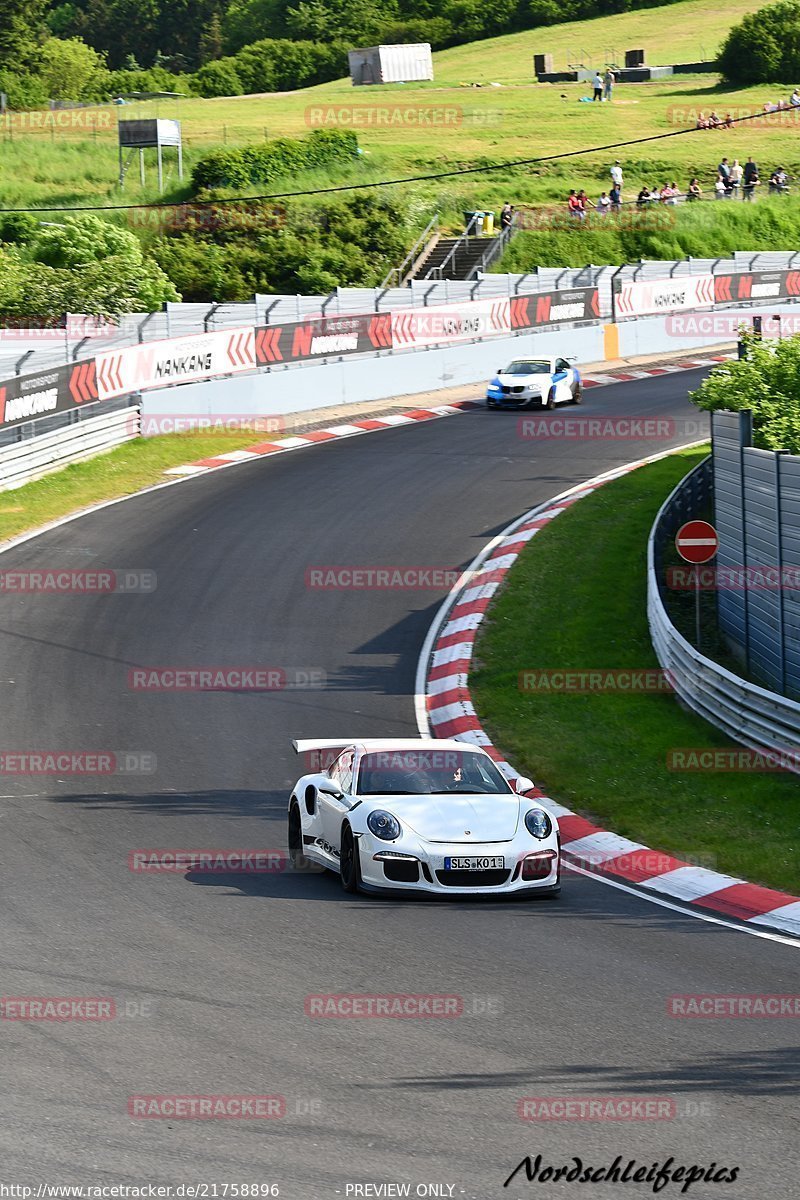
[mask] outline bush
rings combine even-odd
[[[796,82],[800,76],[800,2],[796,0],[784,0],[746,16],[741,23],[731,30],[723,46],[719,60],[720,70],[727,81],[735,84],[748,85],[765,82]]]
[[[201,220],[196,227],[157,240],[151,252],[188,301],[246,300],[255,293],[309,293],[329,291],[336,286],[372,286],[378,284],[388,269],[402,258],[410,240],[405,211],[395,203],[386,203],[373,196],[363,195],[321,206],[291,208],[282,220],[276,221],[276,211],[268,206],[225,206],[225,221]]]
[[[104,57],[78,39],[61,40],[49,37],[41,48],[38,65],[38,72],[48,98],[61,100],[82,101],[92,101],[101,99],[107,94],[110,74],[106,66]]]
[[[690,397],[701,409],[737,411],[750,408],[753,413],[754,446],[771,450],[787,449],[795,454],[800,453],[800,339],[794,338],[771,343],[760,341],[751,334],[744,334],[748,357],[716,369]]]
[[[354,161],[359,155],[357,136],[351,130],[314,130],[306,139],[279,138],[260,146],[212,151],[196,164],[192,174],[194,192],[211,189],[228,188],[239,190],[254,184],[268,183],[279,177],[310,169]]]
[[[209,63],[200,68],[192,78],[191,89],[197,95],[207,98],[240,95],[246,92],[236,68],[235,60],[231,58],[224,58]]]

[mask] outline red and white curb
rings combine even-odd
[[[453,415],[483,406],[483,401],[470,400],[393,414],[341,424],[295,436],[265,441],[244,449],[232,451],[186,464],[166,469],[165,474],[184,476],[200,475],[209,471],[334,440]],[[583,379],[583,385],[588,388],[664,375],[680,371],[715,366],[736,356],[727,354],[704,358],[700,358],[644,369],[619,369],[600,374],[594,373]]]
[[[616,369],[606,373],[592,373],[582,379],[584,387],[590,387],[619,382],[623,382],[670,374],[684,370],[690,370],[717,365],[723,362],[735,359],[736,355],[732,353],[726,353],[709,357],[688,359],[649,368]]]
[[[422,735],[463,740],[483,746],[510,780],[519,775],[483,731],[470,697],[467,680],[478,629],[496,591],[528,542],[559,513],[608,482],[676,451],[672,449],[629,464],[591,480],[526,513],[491,542],[463,574],[437,615],[420,657],[417,681],[417,723]],[[662,898],[669,898],[754,927],[800,937],[800,898],[690,864],[603,829],[546,796],[538,787],[531,794],[556,816],[560,825],[564,861],[582,873],[624,881]]]
[[[211,470],[338,439],[346,438],[386,429],[453,415],[480,406],[478,401],[464,401],[456,403],[355,421],[309,432],[301,436],[293,436],[262,442],[246,449],[238,450],[200,460],[196,462],[167,469],[166,474],[187,475],[199,475]]]

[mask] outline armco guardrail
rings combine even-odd
[[[676,487],[659,510],[649,537],[647,571],[648,618],[652,642],[660,665],[668,674],[673,688],[686,705],[734,739],[753,749],[786,753],[785,765],[800,774],[800,703],[775,694],[739,677],[703,655],[682,636],[670,621],[662,597],[661,548],[685,517],[697,511],[696,499],[703,492],[703,475],[710,476],[710,460],[706,460]]]
[[[174,383],[185,383],[256,370],[260,366],[307,362],[352,355],[413,350],[441,344],[453,344],[578,322],[596,322],[600,320],[597,288],[586,288],[568,292],[556,291],[419,308],[398,309],[388,313],[313,318],[283,324],[215,330],[112,349],[73,364],[0,382],[0,428],[76,407]]]
[[[476,281],[413,280],[409,287],[337,288],[326,296],[257,294],[247,303],[166,303],[160,312],[123,314],[111,324],[81,315],[67,317],[64,329],[3,329],[0,341],[0,379],[18,372],[23,361],[26,370],[42,370],[93,357],[100,351],[116,350],[141,343],[236,327],[287,324],[307,319],[387,313],[406,308],[461,304],[466,301],[503,298],[597,287],[600,316],[612,317],[612,285],[681,280],[689,277],[709,275],[721,278],[800,270],[800,252],[736,252],[732,256],[713,259],[643,260],[633,264],[556,268],[542,267],[525,274],[485,274]],[[757,279],[755,288],[771,286],[768,280]],[[745,296],[738,297],[740,304],[758,300],[756,292],[749,301]],[[778,293],[768,291],[760,299],[777,298]],[[724,303],[724,284],[717,304]],[[620,319],[633,319],[635,314],[620,315]],[[731,283],[732,300],[736,290]]]
[[[0,489],[7,490],[17,488],[42,476],[57,467],[89,458],[140,436],[140,413],[136,406],[102,413],[43,434],[38,437],[0,447]]]

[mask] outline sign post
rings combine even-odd
[[[695,623],[696,645],[700,650],[700,585],[699,566],[715,557],[719,546],[719,540],[715,527],[703,520],[692,520],[681,526],[676,535],[675,543],[678,553],[685,561],[695,565]]]

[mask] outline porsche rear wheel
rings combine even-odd
[[[575,404],[580,404],[582,400],[582,388],[579,382],[573,386],[570,403]]]
[[[340,878],[343,891],[349,894],[358,893],[360,882],[360,870],[357,844],[349,825],[345,825],[342,830],[340,852]]]

